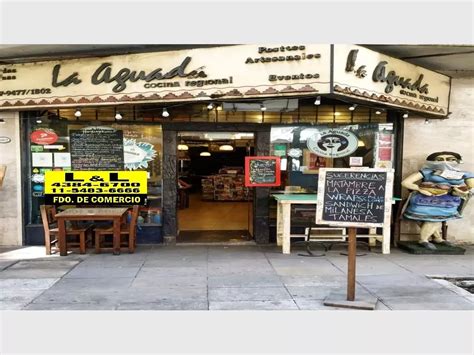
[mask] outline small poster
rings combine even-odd
[[[70,153],[53,153],[54,155],[54,167],[70,167],[71,165],[71,157]]]
[[[278,144],[274,145],[274,154],[275,156],[284,157],[286,156],[286,145],[284,144]]]
[[[32,166],[35,167],[53,167],[53,154],[51,153],[32,153]]]
[[[305,168],[301,171],[305,174],[318,174],[320,168],[332,167],[332,159],[319,156],[307,149],[304,149],[303,160],[303,166]]]
[[[377,168],[392,168],[393,152],[393,134],[380,132],[376,134],[375,155],[375,162],[374,166]]]

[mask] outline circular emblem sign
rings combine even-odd
[[[6,144],[11,142],[11,139],[8,137],[4,136],[0,136],[0,143],[2,144]]]
[[[358,149],[358,137],[350,131],[336,128],[334,129],[326,129],[318,132],[307,140],[307,145],[308,149],[319,156],[329,158],[338,158],[348,156]]]
[[[42,129],[38,129],[31,133],[30,139],[33,143],[41,145],[47,145],[55,143],[58,139],[57,135],[54,131],[50,130]]]

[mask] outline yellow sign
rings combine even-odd
[[[147,171],[142,171],[47,171],[45,174],[45,199],[47,204],[146,204],[147,188]]]

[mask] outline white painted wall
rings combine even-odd
[[[10,138],[12,142],[5,144],[0,144],[0,164],[7,165],[6,174],[3,185],[0,189],[0,245],[7,246],[15,246],[22,245],[22,207],[21,184],[21,171],[20,130],[19,112],[9,112],[1,111],[0,118],[4,119],[5,123],[0,123],[0,136],[5,136]]]
[[[447,120],[431,120],[426,124],[424,118],[409,118],[405,120],[403,177],[410,175],[421,168],[426,158],[430,153],[438,151],[451,151],[460,153],[464,162],[461,166],[462,170],[474,172],[474,77],[467,78],[454,78],[452,82],[450,111],[452,113]],[[448,239],[453,240],[474,243],[474,197],[464,211],[463,219],[448,222]],[[402,229],[405,239],[416,239],[418,229],[414,223],[404,223]],[[404,188],[404,197],[408,193]]]

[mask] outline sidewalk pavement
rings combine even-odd
[[[280,248],[273,246],[167,246],[156,245],[152,246],[139,246],[134,254],[123,253],[118,256],[107,254],[71,254],[66,257],[55,255],[46,257],[43,247],[0,248],[0,309],[5,310],[328,310],[339,309],[323,306],[323,299],[333,291],[346,289],[347,257],[342,255],[343,247],[334,248],[323,257],[313,258],[298,256],[299,248],[292,248],[292,255],[283,255]],[[375,310],[474,310],[474,299],[472,294],[456,287],[447,281],[432,279],[428,276],[457,277],[474,277],[474,246],[468,246],[466,255],[410,255],[393,248],[391,255],[370,252],[357,258],[357,279],[356,296],[376,296],[379,300]]]

